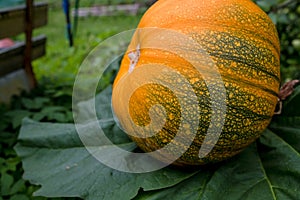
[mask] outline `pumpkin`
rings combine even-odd
[[[278,37],[275,26],[270,19],[259,7],[249,0],[159,0],[143,16],[124,56],[113,86],[112,101],[113,112],[117,119],[120,126],[141,149],[160,161],[180,166],[199,165],[218,162],[230,158],[239,153],[256,140],[268,125],[273,115],[278,99],[278,93],[280,82],[280,49]],[[201,148],[208,150],[201,156]]]

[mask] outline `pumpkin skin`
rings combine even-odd
[[[199,151],[206,135],[212,114],[210,94],[207,88],[205,78],[185,59],[180,55],[160,49],[143,48],[144,44],[155,43],[156,31],[149,31],[143,38],[135,34],[123,59],[113,87],[112,100],[113,111],[121,126],[144,152],[152,152],[162,148],[174,138],[180,126],[189,126],[189,124],[180,124],[182,115],[180,102],[172,90],[163,85],[153,83],[143,84],[132,93],[128,102],[124,102],[124,95],[131,85],[135,85],[136,78],[129,78],[132,71],[139,70],[143,73],[144,65],[164,65],[178,72],[188,81],[198,99],[200,113],[197,117],[198,126],[192,144],[188,147],[179,143],[178,148],[188,149],[172,164],[181,166],[192,165],[202,165],[221,161],[236,155],[257,139],[268,125],[273,115],[278,99],[278,93],[280,82],[280,49],[278,37],[275,26],[266,14],[250,0],[176,0],[161,0],[156,3],[145,13],[140,22],[138,28],[154,27],[176,31],[193,39],[195,45],[206,51],[212,61],[218,69],[223,81],[226,92],[226,113],[225,120],[220,137],[210,153],[203,158],[199,158]],[[146,127],[153,119],[149,116],[149,112],[153,106],[158,104],[163,107],[166,118],[162,128],[154,135],[146,137],[147,133],[138,131],[134,126]],[[171,74],[158,76],[154,82],[167,82],[181,88],[182,83]],[[172,151],[165,155],[158,155],[154,157],[163,162],[169,162]],[[138,79],[146,79],[152,71],[145,71],[144,75],[140,73]],[[183,103],[187,105],[191,104],[191,100],[187,94]],[[138,59],[133,61],[131,53],[137,55]],[[161,109],[156,107],[154,113],[162,113]],[[128,123],[128,116],[123,113],[129,113],[132,123]],[[182,93],[187,92],[182,85]],[[135,48],[138,43],[138,55]],[[209,65],[202,68],[209,70]],[[190,52],[197,48],[191,47]],[[188,128],[185,134],[190,134]],[[130,134],[134,132],[134,137]]]

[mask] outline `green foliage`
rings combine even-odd
[[[23,161],[25,171],[24,178],[42,186],[35,194],[48,197],[75,196],[87,199],[119,200],[144,199],[144,200],[170,198],[179,200],[184,199],[198,200],[205,199],[229,199],[233,200],[244,199],[264,199],[269,200],[274,199],[297,199],[300,195],[299,187],[300,171],[300,122],[298,112],[288,113],[276,117],[269,127],[257,141],[240,154],[224,162],[207,167],[203,167],[193,170],[185,170],[168,167],[151,173],[133,174],[120,172],[103,165],[87,152],[80,139],[73,124],[39,123],[26,119],[23,123],[19,138],[21,142],[16,146],[16,150]],[[112,93],[110,86],[96,97],[98,116],[104,131],[110,137],[112,142],[117,142],[118,146],[134,152],[134,145],[118,127],[112,119],[111,106],[108,95]],[[284,110],[290,107],[295,107],[297,103],[294,99],[300,98],[300,87],[298,87],[294,94],[284,105]],[[286,118],[294,119],[293,123],[288,123]],[[83,109],[87,116],[89,110]]]
[[[72,121],[71,103],[72,87],[78,69],[85,56],[100,42],[106,38],[121,31],[130,29],[135,27],[140,17],[128,16],[101,17],[101,18],[94,17],[84,18],[80,19],[74,48],[69,48],[65,32],[65,22],[63,12],[61,8],[61,1],[55,1],[60,7],[52,6],[52,2],[50,2],[49,19],[47,26],[36,30],[34,34],[46,34],[48,39],[47,42],[47,54],[41,59],[34,61],[34,70],[40,86],[29,94],[24,93],[19,97],[13,98],[9,106],[5,105],[0,105],[0,167],[1,171],[0,188],[0,199],[29,199],[38,200],[47,198],[32,197],[32,193],[37,189],[37,187],[22,179],[23,170],[20,158],[16,154],[13,148],[16,142],[22,119],[25,117],[29,117],[37,121],[66,123]],[[112,73],[107,73],[103,78],[99,84],[99,91],[111,83]],[[24,37],[20,36],[16,39]]]
[[[51,81],[54,84],[60,85],[65,84],[71,85],[74,81],[77,73],[82,61],[87,55],[91,51],[100,43],[107,38],[120,32],[135,28],[141,16],[122,16],[124,15],[109,17],[97,17],[79,18],[77,34],[74,42],[75,46],[71,48],[68,45],[68,41],[65,34],[65,21],[63,13],[61,9],[54,9],[49,12],[49,22],[47,26],[39,29],[35,32],[36,35],[47,33],[47,55],[33,62],[34,71],[38,80],[46,79]]]
[[[29,117],[37,121],[58,122],[63,123],[72,122],[71,102],[72,88],[77,71],[84,57],[100,42],[108,37],[121,31],[130,29],[135,27],[140,17],[130,16],[125,16],[103,17],[99,18],[95,17],[83,18],[80,19],[74,48],[69,48],[65,32],[65,21],[61,5],[61,1],[55,1],[50,2],[48,26],[38,29],[33,33],[36,35],[43,34],[47,34],[47,54],[42,58],[34,61],[34,70],[40,86],[29,94],[24,93],[19,97],[15,97],[9,106],[5,105],[0,105],[0,168],[1,170],[0,199],[31,199],[35,200],[47,198],[32,197],[32,193],[37,189],[37,187],[22,179],[23,170],[20,158],[16,154],[13,148],[16,142],[22,119],[25,117]],[[112,74],[106,74],[99,84],[99,90],[103,89],[111,82]],[[23,39],[21,35],[16,38]],[[52,5],[55,2],[58,6]]]
[[[170,169],[144,174],[129,174],[116,171],[105,166],[100,163],[90,154],[86,150],[82,145],[73,124],[65,124],[37,123],[29,120],[25,120],[21,130],[21,144],[15,148],[20,155],[28,158],[28,162],[24,163],[24,168],[29,170],[24,174],[24,178],[29,179],[36,183],[42,182],[46,184],[35,194],[49,197],[68,196],[80,196],[87,199],[129,199],[137,194],[140,187],[149,190],[162,188],[171,186],[188,178],[194,174]],[[120,139],[116,138],[119,142],[123,141],[120,147],[130,151],[135,145],[126,138]],[[103,124],[104,129],[108,131],[115,130],[114,134],[121,134],[123,133],[110,122]],[[41,147],[40,155],[33,152]],[[39,160],[37,163],[32,160]],[[28,132],[33,133],[28,136]],[[54,156],[59,154],[59,157]],[[56,171],[55,175],[52,173]]]
[[[26,199],[37,200],[48,199],[43,197],[32,197],[32,193],[39,188],[22,179],[23,170],[21,160],[12,148],[16,143],[23,117],[30,117],[36,121],[51,122],[51,124],[38,123],[30,121],[24,121],[24,127],[29,128],[35,126],[42,128],[47,125],[49,129],[45,130],[36,129],[37,140],[50,136],[41,145],[50,144],[43,152],[49,152],[49,157],[45,156],[40,161],[54,162],[57,155],[47,149],[55,143],[49,144],[55,133],[61,133],[56,139],[66,143],[62,151],[66,153],[70,144],[66,138],[62,138],[66,133],[66,124],[59,125],[56,132],[53,125],[57,123],[72,123],[71,103],[72,85],[79,67],[86,54],[107,37],[128,29],[135,28],[141,16],[88,17],[80,19],[74,48],[69,48],[65,33],[65,21],[60,0],[49,0],[49,21],[47,26],[36,30],[34,34],[38,35],[42,33],[47,35],[47,55],[34,62],[34,70],[39,81],[39,88],[28,94],[24,93],[20,98],[14,98],[10,106],[0,105],[0,199],[15,199],[19,200]],[[257,143],[229,162],[225,162],[223,166],[217,166],[213,169],[205,169],[189,176],[183,176],[170,187],[158,190],[148,187],[149,191],[138,190],[138,186],[145,186],[142,180],[137,180],[136,184],[130,182],[120,186],[131,198],[136,194],[135,199],[168,199],[171,194],[173,199],[194,199],[200,195],[204,198],[233,199],[243,194],[243,199],[251,199],[260,188],[264,196],[272,195],[272,191],[282,199],[292,199],[300,191],[294,191],[295,186],[300,187],[298,182],[290,186],[297,177],[299,181],[299,167],[294,168],[299,162],[300,141],[299,134],[300,127],[299,123],[300,119],[298,106],[300,96],[299,90],[286,101],[282,115],[274,117],[269,129]],[[281,57],[283,81],[293,78],[299,77],[300,65],[300,37],[299,32],[300,16],[300,0],[257,0],[258,4],[265,10],[276,24],[281,42]],[[107,186],[99,185],[91,187],[95,193],[88,194],[87,190],[72,188],[72,184],[68,183],[71,192],[67,194],[60,188],[50,194],[48,191],[55,188],[44,186],[50,183],[43,178],[48,168],[39,168],[39,160],[32,161],[32,157],[23,150],[20,155],[27,156],[28,160],[24,160],[26,166],[35,165],[35,169],[44,170],[39,180],[33,170],[26,168],[27,178],[33,180],[38,180],[32,184],[45,184],[39,194],[48,192],[48,196],[73,196],[92,197],[102,191],[96,190],[96,186],[110,188]],[[31,155],[40,155],[31,151],[39,149],[33,138],[29,137],[18,146],[19,150],[26,148]],[[115,3],[119,0],[95,0],[93,1],[82,1],[81,6],[91,6],[97,4]],[[111,83],[113,74],[107,73],[100,84],[100,91]],[[61,173],[70,173],[77,169],[64,170],[75,165],[63,165]],[[111,136],[112,140],[118,143],[122,143],[126,137],[122,138]],[[171,182],[178,173],[172,173],[172,169],[165,169],[169,171]],[[20,137],[30,136],[29,130],[24,129]],[[74,175],[73,180],[79,177],[82,171],[86,173],[85,168]],[[105,176],[110,184],[114,183],[106,172]],[[95,169],[91,158],[89,156],[91,170]],[[120,133],[119,129],[113,129],[110,133]],[[108,117],[109,113],[101,112],[102,117]],[[51,181],[59,180],[63,177],[54,177]],[[101,166],[98,172],[107,169]],[[252,184],[253,188],[249,189],[247,184]],[[0,0],[0,4],[9,2]],[[112,126],[108,126],[106,131],[109,131]],[[291,151],[297,152],[294,157]],[[109,109],[102,105],[101,109]],[[72,162],[73,154],[69,154]],[[80,150],[75,153],[84,153]],[[164,182],[165,186],[171,184]],[[86,179],[84,183],[90,183]],[[111,192],[115,193],[112,187]],[[225,193],[220,192],[221,188]],[[83,163],[79,166],[83,168]],[[262,166],[259,170],[258,165]],[[227,196],[231,194],[236,196]],[[280,187],[282,191],[278,191]],[[258,199],[262,199],[261,195]]]
[[[277,28],[280,40],[281,46],[281,61],[282,81],[285,82],[291,79],[300,79],[300,25],[300,0],[256,0],[254,1],[268,14],[275,24]]]
[[[32,185],[28,182],[23,180],[22,177],[23,171],[21,161],[13,149],[13,147],[16,143],[17,137],[23,117],[30,117],[36,120],[40,121],[71,122],[73,119],[71,109],[71,93],[62,86],[56,87],[50,86],[40,87],[34,90],[29,94],[23,93],[21,97],[14,97],[12,100],[10,105],[1,105],[0,108],[0,157],[0,173],[1,177],[0,182],[0,196],[4,199],[15,199],[19,200],[26,199],[40,200],[46,198],[32,197],[32,193],[38,188]],[[62,92],[56,92],[58,91],[64,91]]]
[[[111,5],[124,4],[141,3],[145,3],[148,1],[146,0],[80,0],[80,6],[83,7],[88,7],[98,5]],[[26,3],[25,2],[25,0],[0,0],[0,8],[5,7],[9,7],[18,5]],[[35,0],[35,2],[47,2],[50,4],[51,8],[57,8],[61,7],[61,0],[47,0],[49,1],[43,0]],[[70,1],[70,4],[73,6],[75,3],[75,1]]]

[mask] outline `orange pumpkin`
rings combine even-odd
[[[155,158],[164,162],[171,162],[176,165],[202,165],[207,163],[218,162],[236,155],[257,139],[270,122],[275,109],[280,81],[280,63],[279,54],[280,48],[276,29],[269,17],[257,6],[251,0],[160,0],[151,7],[142,18],[122,61],[120,69],[114,83],[112,98],[112,104],[114,112],[122,127],[144,152],[150,152],[157,151]],[[213,126],[222,125],[220,134],[211,132],[219,136],[216,142],[205,140],[214,115],[216,119]],[[200,149],[206,145],[212,149],[203,157],[199,156]],[[159,151],[173,141],[174,145],[165,151]],[[182,132],[179,139],[174,141],[178,132]],[[177,151],[181,152],[178,159],[175,155]],[[193,137],[190,143],[184,139]],[[224,110],[218,110],[218,102],[220,106]],[[221,105],[223,101],[226,111]],[[222,87],[225,91],[222,97]]]

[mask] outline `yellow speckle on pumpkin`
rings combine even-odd
[[[177,45],[182,50],[177,53],[157,48],[144,48],[137,66],[142,69],[144,65],[155,63],[167,66],[176,70],[192,85],[194,92],[197,96],[200,113],[198,117],[193,106],[189,106],[185,111],[190,116],[197,116],[198,120],[186,122],[181,121],[182,114],[177,97],[170,91],[151,85],[145,89],[136,91],[131,98],[129,110],[132,119],[146,125],[149,120],[148,112],[150,107],[158,103],[164,107],[168,117],[163,129],[154,138],[132,138],[143,151],[147,152],[154,151],[161,148],[174,137],[179,127],[183,129],[185,135],[193,133],[193,129],[197,129],[196,136],[192,144],[188,149],[174,164],[181,165],[199,165],[224,160],[238,153],[257,138],[270,122],[276,103],[278,90],[280,82],[280,72],[279,55],[280,47],[276,29],[271,20],[251,1],[229,0],[221,0],[183,1],[166,0],[158,2],[145,13],[138,28],[156,27],[173,30],[188,37],[192,37],[195,45],[187,44]],[[216,145],[210,154],[204,160],[198,157],[201,146],[205,138],[213,116],[220,116],[220,112],[213,112],[212,105],[211,92],[217,93],[220,89],[216,83],[214,91],[208,90],[205,77],[211,83],[215,83],[214,75],[204,77],[201,73],[186,60],[186,56],[193,56],[193,60],[199,60],[199,66],[204,68],[209,75],[213,66],[217,67],[223,80],[227,95],[226,104],[227,102],[226,118],[222,133]],[[114,90],[126,92],[134,83],[134,79],[124,80],[121,85],[117,83],[128,70],[130,59],[124,59],[114,84],[112,98],[113,107],[117,117],[126,122],[127,117],[125,113],[128,109],[122,107],[124,97]],[[178,84],[184,98],[183,103],[189,105],[193,104],[188,93],[183,93],[190,88],[182,85],[180,80],[166,71],[170,76],[158,76],[156,80],[171,84]],[[133,37],[132,45],[141,42],[144,47],[148,44],[156,44],[157,40],[168,41],[167,36],[160,38],[153,32],[142,38]],[[203,50],[213,62],[201,63],[203,54],[199,54],[199,58],[193,53],[196,49]],[[124,130],[134,130],[130,123],[123,123]],[[138,78],[147,80],[148,74],[142,72]],[[176,149],[182,148],[183,144],[178,142]],[[198,128],[193,127],[195,123],[199,124]],[[165,159],[163,154],[159,159]],[[157,112],[164,113],[158,109]],[[216,126],[221,126],[219,122]]]
[[[168,139],[166,139],[166,138],[161,141],[164,143],[168,143],[169,142]]]
[[[243,122],[244,126],[248,126],[251,125],[251,120],[249,119],[244,119]]]
[[[237,62],[231,62],[230,66],[234,68],[237,67]]]
[[[190,124],[185,124],[184,123],[183,128],[188,130],[189,128],[190,130]]]
[[[241,45],[241,43],[240,42],[236,42],[233,44],[237,47],[240,47]]]
[[[175,117],[174,114],[170,113],[172,114],[169,114],[169,118],[170,120],[174,120]]]
[[[194,84],[200,80],[199,78],[193,78],[189,81],[193,84]]]
[[[238,137],[235,133],[231,138],[232,140],[236,140]]]

